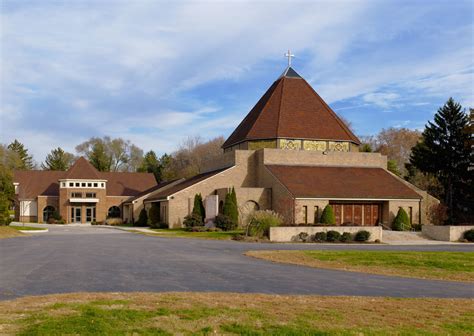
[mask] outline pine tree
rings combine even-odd
[[[0,225],[8,225],[10,222],[10,218],[9,209],[12,202],[14,198],[14,188],[11,173],[4,165],[0,163]]]
[[[239,217],[238,205],[236,193],[234,187],[232,187],[231,193],[232,209],[232,213],[231,218],[236,222],[234,223],[238,223]]]
[[[93,166],[99,171],[103,172],[107,172],[111,170],[112,160],[106,149],[104,144],[101,142],[96,142],[93,146],[91,151],[88,155],[88,159]]]
[[[60,147],[52,150],[50,154],[47,155],[45,161],[42,165],[42,169],[45,170],[66,171],[71,165],[74,158],[73,154],[66,152]]]
[[[141,165],[138,169],[137,171],[140,172],[144,172],[153,173],[157,182],[160,183],[162,180],[162,167],[158,158],[157,157],[155,152],[151,150],[151,151],[147,152],[144,157]]]
[[[194,198],[194,203],[192,213],[197,215],[200,216],[203,221],[204,221],[205,217],[205,210],[201,194],[196,194]]]
[[[472,150],[469,145],[473,137],[472,133],[466,132],[469,122],[467,115],[460,104],[449,98],[445,105],[438,110],[434,117],[434,122],[429,121],[424,130],[421,141],[413,147],[409,162],[422,172],[432,174],[437,178],[443,186],[444,192],[444,201],[449,209],[448,223],[455,221],[460,215],[458,209],[467,209],[467,213],[472,213],[474,210],[471,190],[474,170],[468,170],[469,166],[473,164]]]
[[[323,210],[320,221],[322,224],[333,225],[335,224],[335,217],[332,206],[328,204],[325,207]]]
[[[397,162],[394,160],[388,160],[387,163],[387,170],[388,170],[394,174],[398,176],[401,176],[401,173],[398,168]]]
[[[11,142],[7,148],[16,153],[21,161],[21,165],[17,168],[23,170],[30,170],[34,168],[34,165],[32,156],[28,154],[28,150],[26,149],[22,143],[20,143],[16,138],[12,143]]]

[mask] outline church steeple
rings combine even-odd
[[[351,151],[358,150],[359,140],[345,124],[304,79],[292,68],[290,64],[283,73],[271,86],[229,137],[222,146],[225,151],[236,149],[250,149],[269,148],[319,150],[324,151],[328,150]],[[287,55],[291,55],[290,51]]]

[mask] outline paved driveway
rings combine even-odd
[[[278,264],[246,257],[241,254],[247,250],[266,249],[353,249],[376,250],[429,250],[474,251],[472,245],[408,246],[394,246],[372,245],[354,246],[275,244],[259,244],[206,240],[152,237],[111,229],[101,228],[60,227],[50,229],[49,233],[37,234],[33,236],[0,240],[0,300],[29,295],[87,291],[217,291],[292,294],[347,295],[408,297],[474,297],[474,288],[473,284],[442,281],[432,281],[310,268],[301,266]]]

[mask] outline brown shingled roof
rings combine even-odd
[[[344,198],[349,199],[353,198],[374,199],[419,199],[422,197],[402,182],[385,170],[381,168],[348,167],[302,166],[265,165],[269,170],[290,192],[295,198]]]
[[[289,68],[284,73],[267,91],[221,147],[226,148],[247,140],[269,139],[284,138],[334,140],[349,141],[359,144],[359,140],[305,80],[298,75],[293,69]]]
[[[40,195],[55,196],[59,196],[59,184],[58,180],[64,178],[67,172],[63,171],[34,171],[22,170],[20,171],[14,171],[13,178],[13,182],[20,183],[18,197],[21,199],[33,199]]]
[[[43,171],[31,170],[29,171],[15,171],[13,181],[19,183],[19,198],[24,199],[31,199],[35,198],[39,195],[55,196],[59,196],[59,187],[58,180],[68,178],[68,172],[62,171]],[[151,173],[106,172],[97,172],[96,177],[91,177],[88,175],[75,174],[75,176],[83,176],[82,179],[93,179],[107,180],[107,196],[134,196],[156,185],[155,176]]]
[[[212,171],[196,175],[181,182],[155,195],[144,200],[145,202],[150,201],[162,200],[180,191],[197,183],[205,180],[219,173],[229,169],[229,168],[225,168]]]
[[[99,179],[98,171],[90,162],[83,157],[80,157],[68,170],[65,178],[70,179]]]

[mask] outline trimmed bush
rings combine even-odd
[[[220,214],[215,217],[214,222],[215,226],[220,229],[224,231],[228,231],[235,230],[237,227],[237,223],[234,222],[229,216],[221,214]]]
[[[140,212],[138,220],[134,223],[134,226],[140,227],[144,227],[147,226],[148,220],[148,216],[146,210],[143,208]]]
[[[270,227],[280,226],[283,222],[283,218],[275,212],[270,210],[261,210],[253,212],[249,215],[249,219],[247,229],[247,235],[258,237],[258,238],[269,237]]]
[[[202,197],[200,193],[198,194],[196,194],[194,198],[194,203],[192,213],[197,215],[200,216],[202,221],[204,222],[205,216],[205,209],[203,203]]]
[[[330,225],[334,225],[335,223],[335,217],[334,212],[332,206],[328,204],[324,209],[321,216],[320,222],[323,224]]]
[[[352,237],[351,233],[347,232],[345,232],[341,235],[340,240],[341,242],[345,242],[352,241]]]
[[[395,231],[407,231],[411,229],[411,224],[408,215],[404,209],[400,207],[395,218],[392,224],[392,229]]]
[[[463,235],[464,239],[465,239],[470,242],[474,242],[474,229],[470,229],[470,230],[465,231]]]
[[[332,242],[336,241],[340,239],[341,235],[338,231],[335,231],[331,230],[326,233],[326,239],[328,242]]]
[[[326,241],[327,237],[327,236],[326,232],[317,232],[314,236],[314,241],[319,242],[321,242]]]
[[[227,193],[225,199],[223,208],[222,213],[227,216],[236,224],[234,225],[238,225],[239,215],[238,211],[237,200],[235,190],[233,187],[230,192]]]
[[[183,223],[186,228],[192,228],[196,227],[203,226],[203,222],[202,218],[199,214],[193,213],[185,217]]]
[[[362,242],[368,241],[370,237],[370,232],[363,230],[359,231],[358,231],[355,236],[355,241]]]

